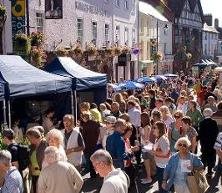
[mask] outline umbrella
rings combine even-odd
[[[171,78],[177,78],[179,76],[175,74],[173,74],[167,73],[169,74],[164,74],[164,77]]]
[[[161,75],[154,75],[156,76],[152,77],[153,78],[157,81],[156,82],[168,80],[167,79],[165,76]]]
[[[136,80],[136,82],[146,84],[156,82],[154,80],[146,76],[142,77],[141,77]]]
[[[144,85],[143,84],[132,81],[128,81],[118,84],[118,88],[120,88],[122,90],[130,90],[143,89],[144,87]]]

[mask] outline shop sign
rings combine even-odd
[[[25,33],[25,15],[26,5],[25,0],[12,0],[11,3],[11,13],[12,31],[13,47],[14,49],[15,35],[21,33]]]
[[[88,4],[83,2],[76,1],[75,4],[76,9],[87,13],[94,14],[96,15],[107,16],[107,11],[103,9],[100,7],[93,5]]]

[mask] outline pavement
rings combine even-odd
[[[152,184],[148,185],[144,185],[140,183],[140,179],[144,178],[145,176],[145,172],[144,174],[145,169],[143,167],[139,169],[138,170],[137,179],[134,181],[136,182],[134,187],[132,187],[129,191],[129,193],[157,193],[158,191],[158,184],[155,180]],[[99,191],[102,185],[103,181],[103,179],[99,177],[97,178],[92,178],[94,179],[89,178],[89,174],[85,174],[87,175],[83,176],[84,180],[83,190],[82,188],[83,193],[99,193]],[[207,193],[222,193],[222,174],[220,175],[216,173],[215,174],[211,179],[208,179],[209,186],[210,186],[206,192]]]

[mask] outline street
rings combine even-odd
[[[136,179],[136,185],[131,189],[130,189],[129,193],[153,193],[158,192],[158,183],[156,182],[152,183],[149,187],[149,185],[144,185],[140,183],[140,179],[144,178],[144,168],[143,168],[139,170],[138,179]],[[88,174],[84,176],[84,180],[83,193],[99,193],[100,187],[102,186],[102,182],[103,182],[102,178],[91,179],[89,178],[89,174]],[[209,185],[210,186],[206,192],[207,193],[221,193],[222,191],[222,176],[219,176],[219,174],[216,174],[212,179],[208,181]]]

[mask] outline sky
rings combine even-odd
[[[210,12],[213,16],[213,18],[218,18],[219,20],[219,25],[222,27],[222,0],[201,0],[201,2],[204,14],[209,14]]]

